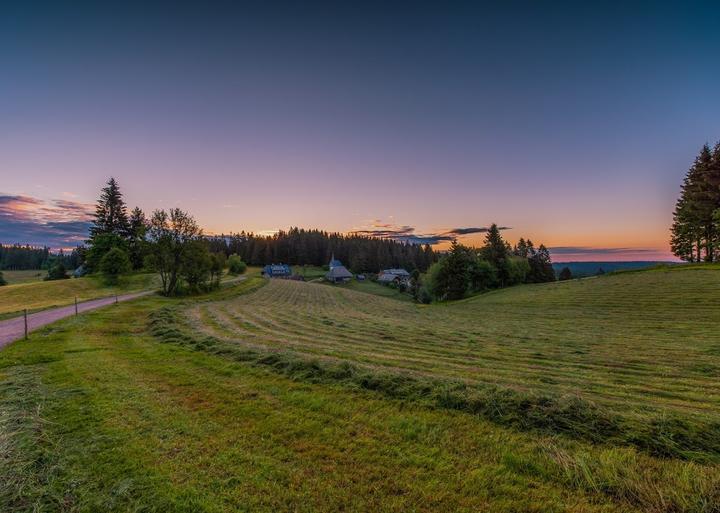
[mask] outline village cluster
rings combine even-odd
[[[368,275],[362,274],[354,275],[337,259],[333,255],[328,265],[328,271],[324,276],[324,280],[336,284],[346,283],[354,279],[361,281],[368,279]],[[377,276],[377,282],[384,285],[410,286],[411,275],[407,270],[399,268],[383,269]],[[294,274],[291,266],[287,264],[270,264],[263,267],[262,271],[262,275],[267,278],[304,280],[304,276],[300,274]]]

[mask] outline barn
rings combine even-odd
[[[352,279],[353,275],[347,270],[339,260],[335,259],[333,254],[330,261],[328,273],[325,275],[325,279],[333,283],[343,283],[348,281]]]

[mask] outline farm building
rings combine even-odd
[[[268,278],[286,278],[292,276],[292,270],[290,266],[286,264],[271,264],[265,266],[262,271],[262,275]]]
[[[382,284],[397,283],[408,283],[410,279],[411,275],[404,269],[387,269],[381,271],[378,277],[378,282]]]
[[[352,279],[353,275],[344,267],[340,261],[335,259],[333,255],[329,264],[329,270],[325,277],[329,281],[333,283],[343,283],[348,281]]]

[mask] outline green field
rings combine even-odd
[[[111,287],[106,285],[100,276],[91,276],[52,281],[34,281],[28,280],[23,283],[11,284],[0,288],[0,319],[13,316],[17,314],[26,308],[30,311],[36,311],[63,305],[72,304],[76,298],[81,301],[113,295],[117,293],[125,293],[155,288],[160,284],[157,274],[141,273],[123,277],[119,285]],[[29,271],[18,271],[24,273]]]
[[[365,365],[436,377],[444,377],[516,389],[578,395],[624,413],[629,405],[637,415],[664,409],[692,416],[715,416],[720,408],[720,304],[716,296],[720,285],[720,271],[704,271],[635,273],[567,283],[525,286],[494,292],[449,305],[418,306],[332,287],[274,280],[256,294],[222,302],[198,304],[187,311],[194,329],[222,339],[261,348],[286,349],[313,356],[345,359]]]
[[[198,299],[145,298],[60,322],[0,351],[0,511],[255,511],[720,512],[720,396],[719,271],[706,269],[625,273],[586,280],[510,288],[451,304],[423,306],[348,289],[308,283],[251,278],[235,286]]]
[[[43,270],[2,270],[3,276],[9,285],[42,281],[47,274],[47,271]]]
[[[341,289],[357,291],[397,300],[411,302],[413,297],[410,294],[401,292],[397,289],[371,281],[372,280],[358,281],[354,279],[346,283],[336,284],[323,281],[322,284]]]

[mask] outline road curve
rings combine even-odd
[[[28,332],[33,331],[61,319],[75,315],[75,304],[72,305],[45,310],[30,314],[28,314]],[[22,315],[21,316],[5,320],[0,322],[0,348],[24,336],[24,319]],[[77,304],[78,313],[92,310],[116,303],[116,296],[109,297],[85,301]],[[133,299],[153,293],[153,291],[145,291],[141,292],[121,295],[117,295],[117,301],[125,301]]]

